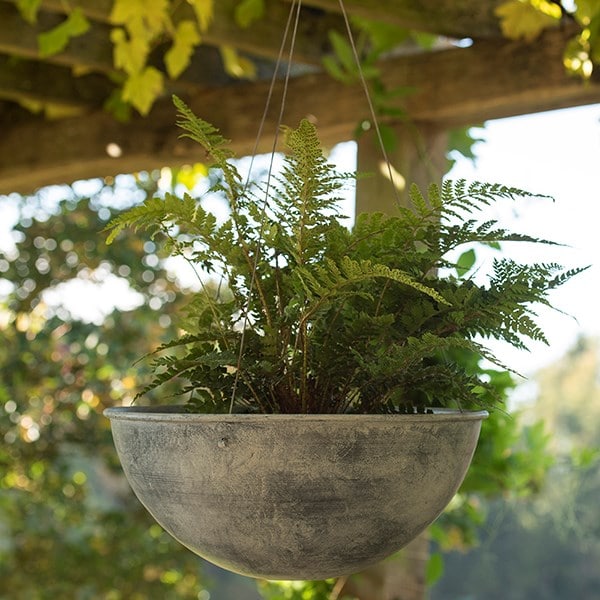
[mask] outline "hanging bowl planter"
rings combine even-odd
[[[271,579],[321,579],[356,572],[383,559],[403,547],[434,521],[454,495],[465,475],[475,449],[485,411],[465,412],[439,409],[428,415],[215,415],[186,414],[181,406],[112,408],[104,412],[111,420],[114,440],[125,474],[138,498],[166,531],[195,553],[220,566],[243,575]]]

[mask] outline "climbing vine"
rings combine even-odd
[[[570,24],[576,26],[578,31],[567,43],[564,53],[564,64],[568,72],[581,77],[586,80],[590,79],[595,65],[600,64],[600,3],[596,0],[577,0],[566,8],[564,4],[557,0],[508,0],[497,7],[496,14],[500,20],[500,24],[503,35],[510,39],[523,39],[530,42],[534,41],[544,30]]]
[[[125,73],[125,79],[122,89],[122,100],[131,103],[141,114],[147,114],[156,98],[164,91],[164,74],[155,67],[148,64],[150,52],[157,43],[166,37],[171,40],[171,46],[165,55],[165,65],[168,76],[175,80],[189,64],[194,48],[200,43],[201,35],[210,25],[213,12],[212,0],[192,0],[190,4],[194,10],[195,19],[183,19],[175,24],[172,17],[172,6],[170,0],[156,0],[150,3],[139,0],[115,0],[109,20],[114,26],[111,32],[111,39],[114,49],[113,55],[115,67]]]
[[[167,79],[176,80],[189,67],[195,51],[201,44],[214,19],[216,0],[114,0],[108,19],[113,50],[113,78],[119,87],[107,104],[108,109],[121,114],[130,105],[143,115],[148,113],[156,100],[165,91]],[[564,63],[567,70],[588,80],[596,64],[600,63],[600,3],[596,0],[577,0],[564,5],[558,0],[505,0],[495,10],[503,35],[510,39],[522,39],[532,43],[545,29],[572,24],[574,33],[565,48]],[[433,35],[401,29],[391,24],[353,18],[364,74],[369,81],[378,112],[391,117],[402,118],[401,97],[411,91],[404,88],[388,90],[381,85],[378,61],[401,43],[413,43],[427,48],[440,39]],[[82,36],[90,30],[91,24],[82,7],[77,6],[67,10],[63,21],[49,30],[39,32],[37,37],[39,57],[45,58],[58,54],[65,50],[72,39]],[[331,53],[324,58],[323,66],[333,77],[346,82],[356,81],[358,74],[350,46],[343,35],[332,30],[330,37]],[[256,69],[252,62],[239,54],[233,46],[227,45],[219,48],[225,72],[235,78],[254,78]],[[233,7],[232,17],[239,28],[248,28],[266,15],[267,0],[239,0]],[[37,23],[43,0],[14,0],[24,20],[33,25]],[[161,48],[164,68],[152,60],[154,51]]]
[[[143,0],[114,0],[109,18],[112,27],[110,37],[113,47],[113,62],[120,86],[108,105],[114,110],[121,110],[123,104],[132,106],[143,115],[147,115],[156,99],[165,91],[165,77],[175,80],[188,68],[195,50],[203,41],[203,36],[213,21],[215,0],[154,0],[150,2]],[[40,57],[48,57],[62,52],[72,39],[85,34],[90,28],[90,22],[78,6],[70,11],[63,22],[51,29],[38,34],[38,49]],[[255,70],[253,64],[239,55],[232,46],[222,46],[220,50],[225,70],[230,76],[252,78]],[[248,26],[264,12],[264,0],[244,0],[236,7],[235,18],[240,26]],[[42,0],[17,0],[17,6],[25,20],[35,25]],[[165,72],[150,63],[153,50],[162,45],[169,46],[164,55]]]

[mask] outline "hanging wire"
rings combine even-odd
[[[270,106],[277,78],[283,58],[286,43],[294,13],[295,0],[291,5],[275,65],[271,79],[264,110],[262,114],[254,144],[247,176],[243,190],[245,193],[250,184],[252,171],[258,148]],[[289,80],[289,74],[291,62],[291,55],[290,57],[284,82],[284,101],[287,94],[287,84]],[[292,42],[292,51],[295,40],[300,7],[298,7]],[[276,147],[276,138],[272,149]],[[278,127],[275,134],[277,136],[279,127]],[[280,122],[281,120],[282,112],[280,112]],[[282,100],[282,111],[284,102]]]
[[[286,70],[284,78],[280,108],[274,134],[266,183],[264,199],[261,208],[261,215],[266,215],[267,208],[276,150],[279,138],[279,133],[282,125],[287,95],[300,14],[302,6],[302,0],[292,0],[288,17],[272,78],[269,87],[265,108],[262,115],[252,154],[246,181],[243,188],[245,194],[250,184],[252,169],[270,106],[279,70],[283,57],[291,26],[292,32]],[[344,5],[343,0],[339,0],[339,5],[344,21],[360,80],[368,105],[372,121],[381,151],[386,164],[390,180],[393,184],[394,178],[391,162],[387,153],[374,107],[360,60],[347,12]],[[229,414],[233,412],[236,394],[241,374],[241,369],[246,332],[249,322],[249,316],[251,296],[256,282],[258,265],[261,249],[257,243],[248,292],[248,300],[244,309],[244,317],[236,366],[236,370],[229,407]],[[258,240],[262,239],[265,226],[264,217],[260,224]],[[402,203],[396,186],[392,185],[397,203]]]
[[[388,172],[389,179],[392,185],[396,202],[399,206],[402,202],[397,188],[394,183],[395,179],[392,168],[391,162],[387,153],[374,107],[364,73],[352,31],[348,15],[343,0],[339,0],[339,4],[346,28],[353,55],[357,68],[360,80],[368,105],[372,121],[378,141]]]
[[[262,239],[265,226],[265,217],[267,208],[276,150],[279,138],[279,134],[282,124],[289,83],[300,14],[302,4],[302,0],[293,0],[288,17],[277,60],[267,96],[267,99],[259,127],[246,180],[243,190],[244,194],[249,187],[252,169],[253,165],[273,94],[277,76],[287,42],[290,26],[293,19],[293,27],[288,55],[287,67],[285,73],[280,108],[274,134],[263,202],[261,208],[262,219],[260,226],[258,240]],[[256,246],[254,260],[248,292],[248,298],[245,308],[235,374],[229,408],[229,413],[232,414],[240,377],[246,331],[249,323],[249,316],[251,296],[255,286],[261,249],[259,241]]]

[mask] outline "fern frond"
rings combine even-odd
[[[417,215],[421,217],[425,217],[429,215],[432,211],[431,207],[427,203],[423,195],[417,185],[413,183],[410,187],[409,194],[412,206]],[[437,187],[433,184],[430,189],[430,194],[432,190],[435,197]]]
[[[471,214],[475,211],[479,211],[500,199],[506,199],[515,200],[519,198],[544,198],[552,200],[552,197],[544,194],[533,193],[519,188],[497,183],[491,183],[475,181],[467,185],[466,179],[444,180],[440,188],[434,184],[430,188],[430,197],[435,197],[439,194],[443,214],[443,218],[452,218],[460,216],[464,212]]]
[[[236,363],[236,355],[232,352],[217,350],[207,352],[200,348],[193,348],[185,353],[183,357],[171,355],[162,356],[154,360],[151,366],[154,372],[154,378],[135,396],[138,398],[171,380],[183,377],[190,379],[195,379],[194,372],[200,369],[204,372],[224,369]]]
[[[150,230],[150,237],[153,238],[161,229],[164,212],[164,203],[162,199],[158,198],[151,198],[144,201],[142,205],[133,207],[116,217],[105,227],[104,231],[110,231],[106,241],[107,244],[111,244],[121,231],[127,227],[134,227],[134,229],[143,229]]]
[[[296,129],[284,128],[286,144],[291,152],[286,158],[281,176],[275,178],[276,185],[272,185],[269,209],[273,211],[276,220],[290,258],[296,263],[302,265],[315,260],[319,260],[323,253],[323,244],[324,232],[332,225],[332,218],[340,212],[337,203],[339,199],[338,194],[349,175],[337,173],[333,167],[325,160],[315,126],[304,118]]]
[[[591,268],[591,264],[586,266],[568,269],[563,271],[547,282],[547,289],[554,289],[568,282],[572,278],[582,273]]]
[[[404,285],[428,296],[441,304],[448,304],[443,296],[433,289],[417,281],[407,273],[400,270],[391,268],[386,265],[374,263],[368,260],[356,261],[345,255],[338,264],[326,257],[323,264],[296,270],[309,296],[314,296],[320,299],[330,299],[335,297],[340,291],[349,286],[380,278],[391,280]]]
[[[494,261],[485,286],[468,279],[440,275],[439,265],[451,266],[447,252],[463,244],[495,244],[503,241],[550,244],[554,243],[507,230],[480,212],[495,201],[542,196],[500,184],[448,180],[429,186],[426,194],[413,185],[410,189],[411,207],[399,207],[396,215],[359,215],[352,231],[339,224],[337,201],[348,175],[337,173],[323,156],[315,127],[304,119],[296,129],[284,129],[289,151],[281,171],[261,187],[242,186],[226,140],[214,126],[198,118],[179,98],[174,98],[182,135],[202,145],[210,162],[221,170],[212,176],[209,191],[229,199],[229,217],[220,222],[190,195],[150,198],[109,223],[109,244],[126,227],[149,232],[151,238],[163,233],[166,250],[219,275],[218,286],[204,285],[178,323],[185,334],[159,347],[153,355],[154,378],[141,394],[175,378],[183,381],[181,390],[190,396],[190,408],[222,413],[233,402],[234,410],[272,412],[330,412],[352,410],[362,412],[422,411],[429,404],[470,406],[492,398],[492,388],[476,375],[474,366],[481,357],[506,370],[476,337],[504,339],[517,348],[525,348],[524,340],[546,341],[534,310],[536,304],[549,305],[548,293],[585,269],[566,270],[554,263],[519,264],[506,258]],[[467,356],[467,367],[458,358]]]
[[[201,205],[188,194],[184,194],[183,199],[167,192],[164,198],[152,197],[145,200],[141,205],[133,207],[124,213],[119,215],[109,223],[105,229],[110,231],[106,244],[111,244],[121,231],[127,227],[131,227],[135,230],[149,230],[151,239],[160,231],[164,232],[173,225],[179,226],[180,231],[199,237],[204,241],[211,238],[216,228],[216,219],[214,215],[204,210]]]
[[[241,176],[234,165],[230,161],[235,155],[228,147],[230,141],[222,136],[217,128],[195,115],[187,105],[177,96],[173,95],[173,101],[178,111],[177,125],[186,132],[180,136],[189,138],[201,145],[214,165],[222,170],[227,186],[226,190],[232,202],[241,194],[240,184]]]
[[[471,406],[480,402],[482,391],[487,392],[487,397],[491,400],[494,392],[479,377],[470,375],[455,365],[450,357],[457,351],[465,351],[473,355],[484,355],[488,352],[477,342],[457,336],[449,337],[435,336],[429,332],[420,337],[409,337],[404,344],[396,344],[371,355],[362,356],[359,352],[354,352],[361,371],[365,373],[362,380],[357,382],[361,390],[355,402],[362,412],[369,412],[373,410],[370,398],[374,395],[385,396],[384,406],[392,412],[422,405]]]
[[[228,160],[234,157],[234,153],[228,149],[229,140],[223,137],[219,132],[219,130],[209,123],[197,117],[185,103],[178,96],[172,95],[173,102],[178,111],[177,125],[186,132],[180,137],[188,137],[201,145],[216,164],[222,168]]]

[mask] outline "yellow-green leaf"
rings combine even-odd
[[[577,8],[575,13],[575,17],[583,26],[588,26],[593,18],[600,13],[600,3],[596,0],[577,0]]]
[[[65,49],[72,38],[82,35],[89,30],[90,24],[80,8],[75,8],[69,15],[66,20],[56,27],[51,30],[38,35],[38,46],[40,57],[46,57],[60,53]]]
[[[192,166],[190,165],[185,165],[176,171],[174,179],[179,184],[183,184],[191,192],[201,180],[208,176],[208,167],[203,163],[197,163]]]
[[[212,22],[214,15],[214,0],[187,0],[189,4],[193,7],[201,32],[206,31]]]
[[[123,28],[116,28],[111,31],[111,40],[113,44],[113,61],[116,68],[121,69],[129,74],[139,73],[145,65],[150,48],[149,40],[139,37],[129,38]]]
[[[122,99],[130,103],[143,115],[147,115],[156,99],[163,92],[163,75],[155,68],[150,66],[138,73],[131,74],[126,81],[123,88]]]
[[[265,0],[243,0],[236,6],[234,16],[236,22],[240,27],[245,28],[249,27],[253,22],[261,18],[265,11]]]
[[[164,31],[170,22],[170,5],[169,0],[153,0],[149,2],[145,0],[142,1],[144,20],[149,30],[154,33],[158,34]]]
[[[425,575],[427,584],[431,585],[437,581],[443,575],[444,569],[444,562],[443,558],[441,554],[436,552],[431,554],[427,563],[426,568],[426,573]]]
[[[256,76],[256,65],[248,59],[239,55],[235,48],[228,46],[221,46],[220,51],[226,73],[233,77],[238,78],[254,79]]]
[[[165,55],[165,63],[169,76],[174,79],[180,75],[188,66],[194,49],[200,42],[200,37],[195,23],[190,20],[184,20],[179,23],[175,32],[172,46]]]
[[[140,18],[140,15],[143,14],[142,10],[142,0],[114,0],[111,12],[109,19],[111,23],[122,25],[132,20]]]
[[[464,277],[471,269],[475,264],[477,258],[474,249],[471,248],[460,255],[456,263],[456,270],[459,277]]]
[[[37,20],[37,15],[39,8],[41,4],[41,0],[17,0],[16,4],[19,11],[24,20],[33,25]]]
[[[169,13],[170,7],[168,0],[153,0],[149,2],[146,0],[115,0],[113,6],[110,17],[111,23],[125,26],[130,33],[134,31],[138,32],[143,28],[148,36],[153,37],[163,32],[170,21],[170,17]]]
[[[560,9],[545,0],[510,0],[500,5],[494,11],[500,20],[500,24],[503,35],[510,39],[524,39],[532,42],[543,30],[558,25],[560,18]],[[558,9],[558,13],[551,7]]]

